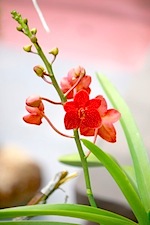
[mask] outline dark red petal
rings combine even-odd
[[[116,142],[116,131],[113,125],[111,124],[105,124],[101,126],[98,130],[98,135],[105,140],[109,142],[113,142],[112,143]]]
[[[83,123],[84,126],[90,128],[98,128],[101,124],[101,118],[99,112],[96,110],[88,110],[87,109],[85,118],[81,120],[81,124]]]
[[[87,101],[88,103],[89,99],[89,94],[84,90],[82,90],[78,92],[77,93],[74,98],[74,100],[75,104],[79,107],[78,108],[84,107]]]
[[[64,110],[67,112],[73,111],[77,111],[77,109],[75,104],[72,100],[71,102],[66,102],[64,105]]]
[[[29,115],[24,116],[23,119],[26,123],[32,124],[39,125],[42,123],[41,117],[37,115],[27,114]]]
[[[80,128],[80,134],[86,136],[94,136],[95,132],[95,129],[91,128],[87,128],[87,127],[81,125]]]
[[[77,129],[78,128],[80,123],[80,119],[79,119],[77,111],[76,112],[74,111],[69,111],[71,112],[67,112],[65,115],[64,120],[65,128],[68,129]]]
[[[93,109],[98,109],[100,107],[101,101],[102,100],[98,99],[94,98],[96,99],[92,99],[88,101],[86,105],[88,108],[88,110]]]

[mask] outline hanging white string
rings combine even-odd
[[[50,32],[50,30],[48,26],[42,13],[38,4],[36,0],[32,0],[32,2],[35,8],[40,19],[43,26],[46,31],[46,32]]]

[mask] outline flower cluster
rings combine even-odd
[[[117,110],[113,109],[107,109],[107,103],[103,96],[99,95],[92,99],[90,97],[91,88],[89,87],[91,83],[91,76],[87,75],[85,69],[80,66],[78,68],[72,69],[68,72],[67,76],[62,78],[60,82],[60,88],[66,97],[67,101],[63,103],[62,102],[58,103],[52,101],[48,99],[37,96],[30,96],[26,101],[26,110],[30,113],[23,117],[24,121],[31,124],[41,125],[43,117],[47,118],[44,112],[44,105],[42,101],[43,99],[51,103],[64,105],[63,106],[65,112],[64,119],[64,123],[66,130],[75,129],[79,129],[81,135],[88,136],[94,136],[96,141],[97,134],[98,135],[105,140],[109,142],[116,142],[116,131],[113,123],[119,120],[121,114]],[[38,69],[38,65],[36,71],[34,70],[37,74]],[[55,131],[57,130],[55,127]],[[44,78],[44,72],[43,75]]]

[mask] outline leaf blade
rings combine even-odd
[[[101,85],[112,104],[116,109],[118,109],[121,114],[121,118],[120,121],[126,137],[130,151],[133,162],[136,178],[138,188],[143,204],[145,207],[148,212],[150,209],[150,178],[149,180],[150,174],[150,164],[148,156],[140,134],[137,128],[136,124],[132,115],[127,105],[116,89],[112,84],[107,78],[107,77],[99,73],[97,73],[97,77]]]
[[[72,153],[74,154],[70,154],[64,155],[60,157],[59,157],[58,161],[59,159],[59,162],[69,165],[78,167],[82,167],[81,161],[80,157],[78,153]],[[89,167],[97,167],[102,166],[102,165],[92,153],[88,158],[87,161]]]
[[[134,213],[137,218],[141,223],[141,225],[143,221],[147,221],[147,214],[142,204],[135,187],[133,185],[129,178],[124,171],[116,161],[116,160],[111,157],[111,156],[100,149],[99,147],[88,140],[84,139],[81,139],[81,140],[85,146],[86,147],[98,158],[108,171],[116,182],[126,198]]]
[[[101,222],[105,225],[137,225],[136,223],[124,217],[114,213],[104,210],[89,206],[82,205],[76,204],[46,204],[44,205],[36,205],[11,208],[4,209],[0,210],[0,218],[6,218],[22,216],[35,216],[50,215],[54,215],[71,217],[78,218],[95,222],[99,223]]]

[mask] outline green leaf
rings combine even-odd
[[[42,220],[38,221],[32,221],[29,220],[25,221],[5,221],[1,222],[0,220],[0,225],[37,225],[35,224],[40,225],[81,225],[79,224],[69,223],[65,222],[61,222],[47,221],[40,221]]]
[[[98,223],[102,223],[104,225],[136,225],[138,224],[124,217],[114,213],[104,210],[96,208],[89,206],[70,204],[46,204],[44,205],[25,206],[21,207],[9,208],[0,210],[0,218],[3,219],[14,217],[23,216],[35,216],[50,215],[70,217],[78,218]]]
[[[109,99],[114,107],[115,108],[121,113],[121,117],[120,121],[126,137],[130,151],[133,162],[135,173],[138,188],[141,200],[142,200],[143,204],[147,211],[147,213],[150,209],[150,164],[147,152],[143,143],[143,142],[142,138],[137,128],[136,124],[132,115],[129,108],[124,100],[120,95],[116,89],[108,79],[103,75],[99,73],[97,75],[98,79]]]
[[[134,184],[136,187],[137,185],[136,181],[135,172],[133,166],[125,165],[126,166],[122,166],[122,167],[128,176]]]
[[[146,225],[147,218],[147,214],[142,204],[135,187],[133,185],[129,178],[121,166],[117,163],[115,159],[114,159],[108,154],[103,151],[97,146],[88,140],[82,139],[83,144],[96,156],[105,167],[111,175],[118,185],[126,198],[134,213],[139,222],[142,224],[143,221],[145,221],[145,225]]]
[[[59,158],[58,160],[62,163],[69,165],[78,167],[82,167],[81,161],[80,157],[78,153],[73,153],[75,154],[70,154],[64,155],[60,157]],[[92,154],[90,154],[87,160],[89,168],[90,167],[97,167],[102,166],[102,165],[96,157]]]

